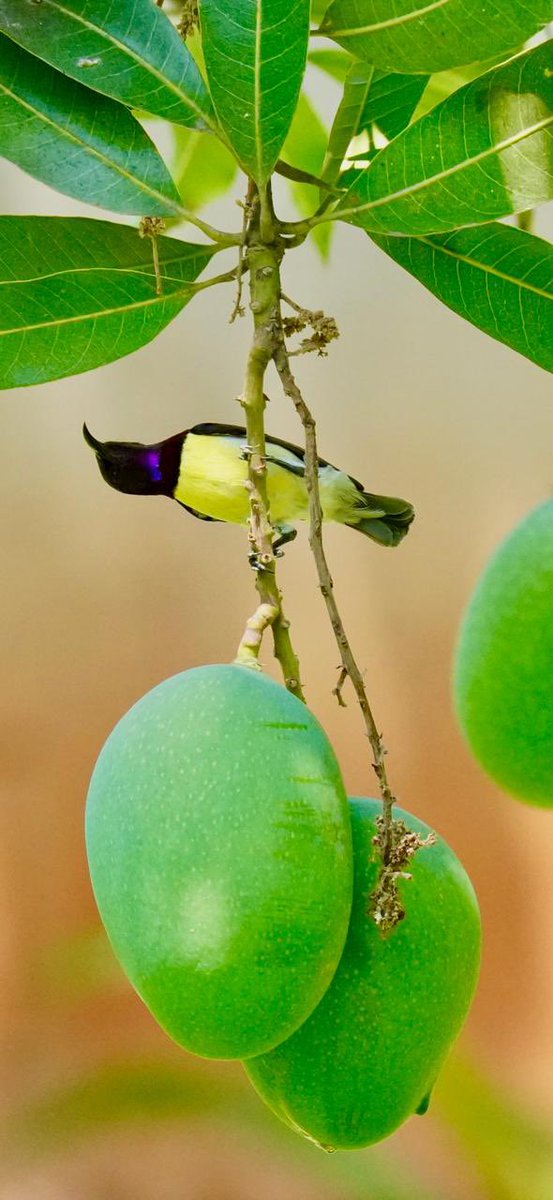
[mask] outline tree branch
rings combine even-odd
[[[280,281],[279,268],[283,250],[276,237],[273,212],[269,193],[260,196],[252,190],[247,235],[247,267],[249,271],[250,307],[254,321],[254,335],[247,362],[244,387],[241,403],[245,413],[247,430],[248,488],[250,499],[249,535],[251,550],[250,560],[256,571],[256,586],[266,622],[260,632],[270,623],[272,627],[275,655],[280,663],[286,687],[303,701],[299,662],[292,645],[288,621],[284,614],[276,576],[276,562],[273,547],[274,531],[270,520],[267,489],[267,468],[265,454],[264,412],[266,401],[264,390],[265,372],[275,352],[275,331],[279,322],[280,300]]]
[[[386,750],[372,712],[361,671],[357,664],[335,599],[333,582],[324,549],[322,534],[323,515],[319,491],[318,470],[318,456],[315,421],[293,376],[283,332],[279,305],[279,323],[274,360],[285,394],[292,400],[304,428],[306,453],[305,459],[310,521],[309,539],[316,566],[320,589],[324,599],[342,662],[342,669],[336,691],[339,702],[346,674],[350,679],[356,694],[373,754],[373,768],[377,777],[383,804],[382,826],[379,842],[382,860],[381,881],[385,879],[388,892],[389,867],[394,849],[394,831],[393,808],[396,798],[392,791],[388,780],[385,761]],[[381,896],[378,884],[374,900],[380,923],[387,930],[395,925],[400,917],[393,918],[390,908],[390,923],[386,913],[386,896]],[[388,898],[395,903],[398,897],[394,896]],[[378,908],[376,899],[378,893]]]

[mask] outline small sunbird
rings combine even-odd
[[[248,475],[246,430],[239,426],[213,423],[203,423],[154,444],[97,440],[84,424],[83,431],[86,442],[94,450],[102,476],[109,485],[123,493],[147,495],[161,494],[174,499],[193,515],[203,520],[246,524],[250,513],[249,495],[245,486]],[[319,458],[319,488],[324,520],[337,522],[357,530],[384,546],[396,546],[405,536],[414,517],[413,506],[406,500],[367,493],[361,483],[324,460]],[[309,519],[304,450],[278,438],[266,436],[267,486],[271,521],[278,534],[274,549],[295,537],[294,521]]]

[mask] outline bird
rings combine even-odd
[[[250,502],[247,488],[249,449],[245,427],[216,423],[202,423],[154,444],[114,441],[100,442],[84,424],[83,437],[94,452],[102,476],[111,487],[123,493],[142,495],[164,495],[175,500],[192,515],[204,521],[217,521],[246,525],[250,514]],[[319,487],[323,519],[345,525],[364,534],[381,546],[394,547],[402,541],[414,518],[413,506],[403,499],[377,495],[366,491],[361,482],[319,457]],[[276,533],[273,549],[279,548],[296,536],[295,522],[309,520],[309,505],[306,481],[305,453],[303,449],[279,438],[266,435],[267,488],[271,521]]]

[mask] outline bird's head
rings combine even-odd
[[[87,443],[94,451],[102,477],[112,488],[127,494],[153,495],[158,494],[172,496],[178,483],[182,448],[187,433],[181,433],[152,445],[130,442],[98,441],[84,424],[83,435]]]

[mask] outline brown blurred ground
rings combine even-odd
[[[0,517],[2,685],[0,701],[0,998],[3,1038],[2,1103],[7,1120],[115,1059],[156,1060],[220,1090],[223,1116],[112,1130],[82,1142],[71,1131],[44,1154],[25,1152],[6,1164],[0,1200],[149,1200],[344,1197],[347,1185],[311,1159],[296,1160],[291,1133],[288,1156],[271,1148],[271,1117],[258,1137],[226,1126],[225,1104],[245,1103],[239,1068],[193,1062],[166,1041],[99,946],[97,971],[89,936],[98,927],[83,846],[83,807],[90,770],[107,732],[130,704],[163,677],[194,664],[231,659],[254,597],[241,531],[195,521],[169,502],[121,496],[103,486],[80,432],[84,418],[99,437],[155,440],[204,419],[236,421],[248,322],[229,327],[231,292],[219,289],[200,297],[150,348],[92,374],[3,395]],[[553,816],[502,796],[473,764],[454,724],[449,696],[451,655],[460,616],[481,568],[501,537],[530,508],[552,492],[553,408],[550,377],[448,313],[353,229],[338,234],[329,270],[305,247],[286,263],[286,291],[310,307],[323,307],[337,318],[343,335],[327,361],[299,359],[297,372],[318,418],[320,451],[378,491],[408,496],[416,505],[418,519],[404,546],[390,554],[346,530],[330,528],[327,541],[339,598],[389,748],[390,775],[403,803],[443,833],[463,860],[478,890],[485,924],[485,954],[481,987],[465,1034],[464,1049],[520,1104],[546,1121],[553,1111]],[[281,577],[310,702],[332,738],[352,794],[371,787],[367,748],[353,701],[340,711],[332,697],[337,661],[303,532],[284,559]],[[488,1194],[479,1166],[462,1151],[454,1129],[432,1112],[362,1160],[394,1162],[443,1200],[482,1200]],[[7,211],[66,212],[78,209],[4,166],[2,207]],[[296,421],[271,379],[270,431],[298,440]],[[370,1197],[358,1167],[357,1195]]]

